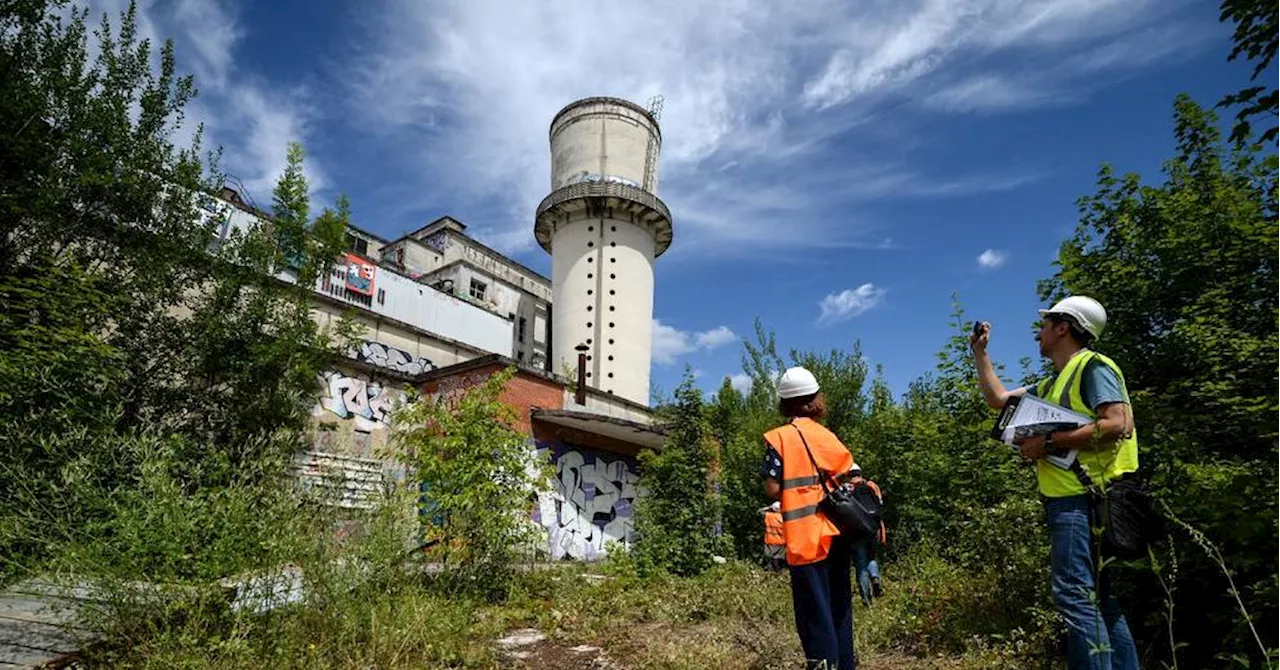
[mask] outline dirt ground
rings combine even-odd
[[[498,648],[510,667],[525,670],[633,670],[633,666],[626,662],[627,652],[625,644],[612,655],[600,646],[592,645],[572,645],[549,639],[536,629],[520,629],[509,633],[498,641]],[[859,668],[863,670],[951,670],[961,667],[958,661],[944,658],[921,658],[898,654],[882,654],[859,659]]]

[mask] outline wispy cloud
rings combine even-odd
[[[987,249],[978,256],[977,260],[979,265],[985,269],[994,269],[1003,265],[1007,259],[1007,254],[1003,252],[993,249]]]
[[[1017,109],[1033,101],[1070,101],[1075,80],[1065,77],[1042,91],[1029,85],[1018,68],[1077,59],[1105,60],[1090,54],[1162,19],[1156,0],[910,0],[898,3],[850,3],[828,0],[775,3],[660,0],[644,3],[511,3],[498,0],[447,0],[426,4],[409,0],[385,0],[367,12],[360,51],[349,59],[345,79],[354,125],[372,131],[372,141],[392,144],[422,182],[403,185],[387,196],[405,209],[437,207],[438,193],[448,192],[452,207],[485,213],[477,232],[510,252],[529,248],[532,210],[549,189],[547,126],[555,112],[573,99],[612,94],[644,104],[652,95],[665,94],[660,194],[674,210],[680,248],[706,254],[835,243],[872,248],[885,238],[882,224],[858,211],[858,202],[885,197],[957,197],[980,192],[1011,177],[997,172],[977,180],[936,173],[925,163],[902,163],[903,149],[917,139],[930,111]],[[919,183],[955,183],[951,190],[920,192]],[[1109,69],[1144,66],[1118,59]]]
[[[712,350],[731,343],[738,339],[736,334],[723,325],[707,331],[699,332],[683,331],[654,319],[652,328],[652,358],[654,363],[661,365],[670,365],[675,363],[679,357],[700,350]]]
[[[741,393],[746,394],[751,391],[753,384],[753,379],[745,373],[738,373],[727,376],[732,387]]]
[[[852,319],[881,304],[884,300],[887,290],[870,283],[864,283],[858,287],[827,295],[819,302],[820,313],[818,324],[832,324]]]
[[[269,206],[273,185],[286,164],[287,143],[296,140],[305,143],[311,131],[313,111],[301,86],[273,84],[256,75],[252,67],[237,61],[237,49],[246,32],[233,4],[211,0],[178,0],[168,3],[138,3],[139,36],[152,42],[154,54],[165,39],[174,39],[179,71],[194,74],[199,95],[187,107],[184,124],[173,137],[178,144],[189,142],[199,124],[205,124],[204,148],[223,147],[222,169],[241,183],[260,206]],[[89,3],[93,23],[106,14],[114,26],[129,3],[125,0],[94,0]],[[329,183],[322,168],[312,156],[304,166],[313,191],[323,190]]]
[[[1017,110],[1067,103],[1076,99],[1068,90],[1043,87],[1031,82],[998,75],[984,74],[965,79],[945,87],[924,99],[926,107],[942,111],[965,112],[989,112]]]

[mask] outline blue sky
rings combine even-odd
[[[848,348],[857,339],[897,392],[932,367],[946,336],[951,293],[957,290],[969,315],[994,322],[992,351],[1014,372],[1020,356],[1034,356],[1035,280],[1051,275],[1056,246],[1075,228],[1075,199],[1090,192],[1102,162],[1154,179],[1172,149],[1171,99],[1185,91],[1207,106],[1247,83],[1248,65],[1226,62],[1231,29],[1218,23],[1216,4],[1181,0],[839,0],[605,3],[468,0],[277,1],[266,3],[179,0],[141,5],[143,35],[176,39],[181,68],[196,75],[200,96],[188,116],[206,124],[206,139],[224,147],[224,166],[263,205],[284,162],[286,141],[304,141],[317,200],[349,195],[356,224],[390,238],[448,213],[485,241],[549,276],[550,260],[532,239],[532,212],[549,187],[547,127],[556,110],[580,96],[613,95],[643,103],[656,93],[665,96],[659,194],[673,210],[676,241],[657,264],[654,382],[669,393],[688,364],[707,389],[740,372],[741,342],[759,316],[784,348]],[[124,4],[114,1],[91,5],[98,14]]]

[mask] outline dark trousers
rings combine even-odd
[[[813,564],[790,567],[792,593],[797,631],[805,654],[807,670],[855,670],[857,662],[853,641],[854,618],[852,605],[851,552],[849,542],[836,536],[826,559]]]

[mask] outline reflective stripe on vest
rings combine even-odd
[[[785,533],[787,562],[791,565],[805,565],[823,560],[828,553],[832,537],[838,534],[838,530],[817,507],[824,494],[804,445],[806,440],[819,467],[831,475],[842,474],[852,467],[853,459],[848,450],[833,433],[811,419],[795,419],[793,422],[770,431],[764,435],[764,440],[778,452],[783,464],[780,506]],[[798,431],[803,431],[803,442]]]
[[[779,546],[785,545],[785,538],[783,520],[781,513],[773,511],[765,512],[765,530],[764,541],[766,545]]]
[[[1111,369],[1118,377],[1124,402],[1130,401],[1122,371],[1114,362],[1101,354],[1085,349],[1072,357],[1064,368],[1056,377],[1043,380],[1037,385],[1037,396],[1043,399],[1096,419],[1098,414],[1084,401],[1082,391],[1086,369],[1090,362],[1095,360]],[[1131,434],[1108,448],[1099,450],[1080,450],[1076,456],[1090,478],[1097,483],[1111,480],[1125,473],[1138,470],[1138,444],[1136,428]],[[1062,497],[1085,494],[1085,489],[1073,472],[1056,467],[1044,459],[1037,462],[1037,476],[1040,492],[1047,497]]]

